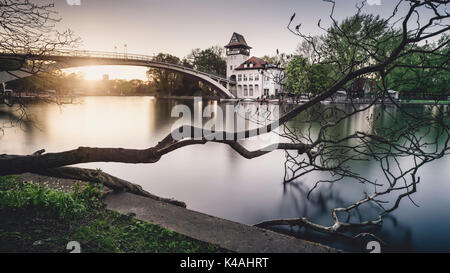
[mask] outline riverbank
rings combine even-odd
[[[337,252],[337,250],[315,243],[298,239],[271,231],[241,224],[201,213],[168,203],[127,193],[114,194],[109,189],[67,179],[58,179],[32,174],[25,174],[19,177],[0,177],[0,222],[0,252],[64,252],[68,241],[78,241],[84,252],[228,252],[288,253]],[[11,202],[11,196],[15,196],[24,201],[17,203]],[[23,183],[31,180],[35,183]]]
[[[361,104],[365,105],[370,104],[378,104],[391,105],[395,104],[391,101],[382,101],[384,102],[378,101],[375,102],[371,99],[357,99],[353,100],[337,100],[333,101],[331,100],[327,100],[320,102],[323,104],[348,104],[352,105],[357,104]],[[450,100],[397,100],[396,103],[400,105],[450,105]]]
[[[70,185],[68,180],[28,182],[23,182],[29,180],[16,176],[0,177],[0,252],[5,253],[53,252],[58,253],[68,252],[66,248],[69,241],[79,241],[82,253],[97,252],[141,252],[158,253],[229,252],[215,245],[196,240],[151,223],[144,222],[129,216],[106,209],[101,200],[102,195],[110,191],[103,188],[82,182]],[[24,178],[30,178],[29,174]]]
[[[450,105],[450,100],[438,100],[440,101],[432,100],[403,100],[402,99],[401,104],[405,104],[422,105]]]
[[[208,242],[237,253],[330,253],[339,252],[338,250],[316,243],[296,238],[269,230],[243,224],[216,217],[166,203],[128,193],[109,194],[105,200],[107,208],[121,213],[134,215],[137,219],[153,223],[198,240]]]
[[[115,94],[77,95],[78,96],[31,96],[11,97],[12,100],[19,100],[23,103],[27,102],[52,101],[63,103],[74,103],[75,100],[84,97],[151,97],[156,99],[169,100],[193,100],[200,96],[159,96],[152,93],[141,93],[137,94],[129,94],[125,95]],[[276,104],[285,103],[295,105],[307,103],[310,99],[301,99],[293,101],[292,100],[268,99],[238,98],[226,99],[216,96],[201,96],[203,101],[217,101],[227,103],[234,103],[238,102],[249,103],[271,103]],[[320,103],[325,104],[368,104],[383,104],[388,105],[393,103],[388,100],[382,102],[378,101],[374,102],[373,99],[366,98],[349,100],[345,99],[325,100]],[[450,100],[434,100],[414,99],[410,100],[404,99],[400,99],[395,102],[401,105],[450,105]]]

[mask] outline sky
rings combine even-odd
[[[280,52],[293,53],[300,40],[286,28],[292,13],[296,13],[295,24],[302,23],[302,29],[305,33],[319,34],[320,30],[317,26],[318,20],[322,18],[327,25],[331,4],[320,0],[55,0],[55,7],[62,19],[57,27],[61,30],[69,28],[83,41],[80,49],[115,52],[115,46],[118,52],[123,52],[126,43],[128,53],[151,55],[161,52],[168,53],[182,58],[195,48],[203,49],[215,45],[223,46],[228,43],[233,32],[241,33],[252,48],[251,56],[275,55],[277,48]],[[130,79],[134,78],[145,79],[145,68],[127,67],[91,67],[84,69],[72,69],[68,72],[84,72],[86,79],[100,79],[103,74],[109,74],[111,79],[118,78]],[[365,12],[387,16],[396,2],[392,0],[367,0],[372,5],[366,5]],[[340,20],[355,13],[355,4],[362,1],[350,0],[336,0],[337,4],[335,12],[336,18]],[[77,2],[81,5],[69,5]]]

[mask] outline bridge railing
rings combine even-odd
[[[144,61],[167,66],[168,65],[181,69],[204,75],[213,78],[217,80],[229,82],[234,83],[233,81],[227,79],[222,76],[215,74],[201,71],[184,66],[176,64],[171,64],[163,62],[155,61],[155,56],[137,54],[109,52],[100,51],[78,50],[60,50],[52,54],[52,56],[73,57],[82,57],[99,58],[112,59],[131,60]]]
[[[184,66],[176,64],[172,64],[163,62],[155,61],[155,56],[144,55],[140,54],[126,53],[111,52],[101,51],[79,50],[65,49],[60,49],[52,52],[47,56],[70,57],[83,57],[92,58],[115,59],[125,60],[140,61],[149,62],[163,66],[169,66],[184,70],[190,71],[196,73],[207,76],[216,80],[222,81],[224,82],[235,83],[235,82],[225,78],[222,76],[211,73],[201,71]],[[24,52],[23,55],[33,55],[32,53],[28,52]],[[40,54],[35,54],[41,57],[43,56]],[[16,52],[15,54],[21,54]]]
[[[132,60],[153,61],[154,56],[135,54],[124,53],[112,52],[99,51],[81,50],[58,50],[53,53],[52,51],[52,55],[60,56],[79,57],[85,57],[102,58],[123,59]]]

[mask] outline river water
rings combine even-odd
[[[255,224],[269,219],[307,217],[320,224],[331,224],[330,210],[336,206],[348,205],[352,202],[363,197],[364,186],[343,182],[332,188],[324,188],[314,193],[309,200],[304,193],[318,178],[313,175],[305,178],[299,183],[283,185],[285,151],[275,151],[264,156],[250,160],[245,159],[227,146],[215,143],[203,145],[185,147],[164,156],[158,163],[151,164],[91,163],[77,166],[91,168],[99,168],[108,173],[141,185],[148,191],[160,196],[173,198],[184,201],[190,209],[246,224]],[[177,118],[171,118],[171,108],[180,102],[192,106],[192,101],[159,100],[152,97],[84,97],[79,103],[60,106],[52,104],[38,103],[30,105],[28,111],[33,121],[10,125],[12,117],[6,107],[1,109],[0,122],[4,130],[0,143],[0,153],[17,154],[29,154],[41,149],[52,153],[76,148],[80,146],[101,147],[116,147],[140,149],[151,147],[168,134]],[[450,180],[450,158],[445,158],[425,166],[420,172],[422,179],[413,198],[418,207],[408,200],[402,201],[399,208],[384,220],[383,228],[376,234],[387,243],[386,251],[450,252]],[[365,251],[339,240],[302,231],[281,230],[319,241],[332,246],[354,251]],[[361,115],[353,118],[347,122],[342,130],[352,131],[367,126],[366,116]],[[383,177],[377,171],[373,162],[367,162],[360,166],[371,176]],[[203,102],[203,108],[213,102]]]

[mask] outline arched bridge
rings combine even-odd
[[[43,70],[61,69],[75,67],[97,65],[117,65],[140,66],[164,69],[180,73],[191,76],[205,83],[226,98],[235,98],[235,95],[227,89],[236,83],[220,76],[200,71],[179,65],[155,61],[152,56],[133,54],[90,51],[60,51],[44,55],[37,55],[29,54],[25,55],[11,54],[4,54],[0,53],[0,60],[25,60],[49,61],[55,64]],[[25,69],[9,71],[0,71],[0,83],[4,83],[21,78],[24,78],[32,75],[31,69]]]

